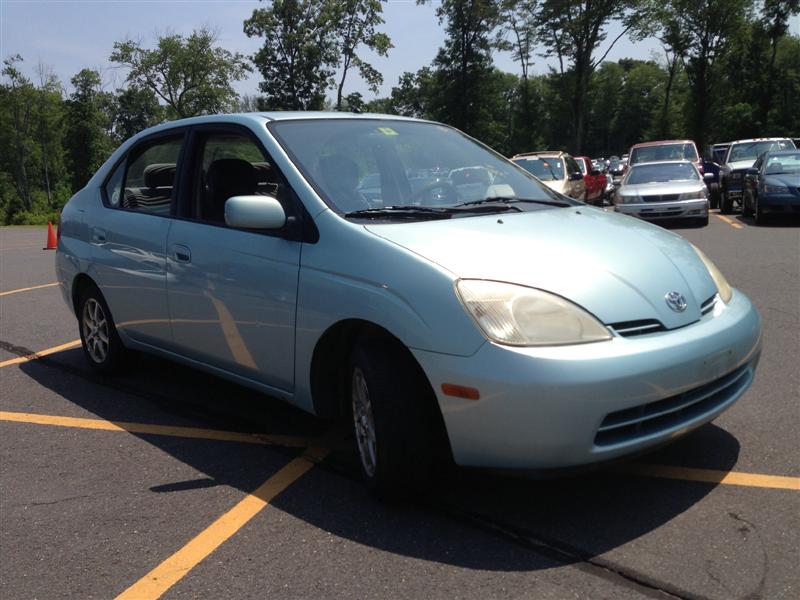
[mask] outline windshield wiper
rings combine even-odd
[[[513,196],[498,196],[496,197],[488,197],[483,199],[471,201],[456,205],[456,207],[463,207],[479,205],[485,205],[495,203],[499,203],[508,205],[514,203],[532,203],[560,207],[567,207],[572,205],[563,201],[525,198],[521,198]]]
[[[346,213],[344,217],[357,217],[378,218],[386,216],[397,217],[416,217],[449,218],[455,215],[466,213],[509,211],[519,212],[520,208],[503,203],[499,206],[474,206],[474,204],[482,204],[484,201],[480,201],[450,206],[442,206],[436,207],[409,205],[403,205],[389,206],[358,210]]]

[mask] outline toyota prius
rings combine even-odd
[[[730,285],[708,257],[680,236],[645,222],[591,207],[550,190],[531,174],[460,131],[438,123],[390,116],[317,113],[257,113],[200,117],[163,124],[142,132],[123,144],[63,209],[56,262],[63,297],[76,316],[87,364],[105,374],[127,366],[131,351],[145,352],[207,371],[324,417],[348,416],[366,483],[378,492],[423,484],[442,458],[463,466],[534,470],[591,464],[651,449],[713,420],[741,397],[753,380],[760,352],[760,317],[748,298]]]

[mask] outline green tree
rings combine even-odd
[[[149,88],[133,85],[125,89],[118,90],[115,98],[113,131],[117,142],[121,142],[147,128],[156,125],[164,119],[164,111],[158,102],[156,94]]]
[[[492,0],[443,0],[436,11],[440,22],[445,24],[446,38],[433,63],[435,84],[430,110],[433,117],[446,122],[484,141],[489,141],[490,122],[489,107],[493,100],[490,96],[493,83],[493,69],[491,52],[493,47],[492,35],[499,21],[498,4]]]
[[[231,83],[243,79],[250,69],[244,56],[216,46],[216,35],[208,29],[203,28],[186,37],[176,34],[159,37],[155,49],[142,48],[141,43],[130,40],[115,43],[109,60],[129,68],[127,82],[134,86],[150,88],[166,105],[169,117],[183,118],[203,114],[224,112],[235,100],[236,94]]]
[[[325,103],[325,91],[329,87],[338,59],[335,28],[329,3],[325,0],[274,0],[268,8],[255,9],[251,17],[244,22],[244,31],[248,37],[262,37],[265,45],[251,58],[264,80],[258,85],[264,95],[263,108],[283,110],[320,110]]]
[[[709,117],[717,99],[716,93],[720,83],[720,72],[718,64],[728,51],[732,42],[742,32],[751,3],[747,0],[670,0],[670,8],[687,40],[685,63],[689,87],[689,93],[686,106],[688,133],[700,147],[704,147],[708,141]]]
[[[83,69],[70,80],[74,89],[68,102],[68,123],[66,148],[72,176],[72,190],[82,189],[94,173],[106,159],[113,149],[114,145],[109,133],[112,126],[112,118],[107,111],[112,100],[109,94],[101,90],[101,80],[98,72],[90,69]]]
[[[540,36],[550,55],[558,57],[561,73],[566,62],[572,72],[572,89],[569,96],[574,118],[574,135],[573,150],[580,154],[583,150],[586,128],[587,94],[592,74],[603,61],[619,39],[626,35],[638,37],[643,35],[652,17],[649,0],[543,0],[538,16],[540,23]],[[598,56],[598,51],[607,37],[607,26],[612,21],[619,21],[622,25],[621,31]]]
[[[337,89],[336,110],[342,110],[343,90],[346,78],[350,69],[355,67],[370,89],[376,94],[383,81],[381,73],[357,54],[358,47],[363,46],[380,56],[387,56],[389,50],[392,46],[389,36],[375,30],[383,23],[381,2],[377,0],[332,0],[332,18],[337,25],[336,30],[340,60],[339,66],[341,73]],[[347,102],[353,108],[353,103]]]
[[[770,44],[769,58],[764,73],[766,80],[760,95],[759,108],[761,122],[767,124],[772,103],[774,89],[775,69],[779,42],[788,33],[788,23],[790,16],[797,15],[800,10],[800,0],[764,0],[761,16],[761,24],[769,38]]]
[[[36,95],[34,85],[18,70],[18,65],[23,59],[18,55],[13,55],[4,60],[2,74],[7,80],[2,89],[2,117],[0,136],[4,167],[11,174],[17,194],[25,210],[31,210],[31,187],[29,179],[31,156],[36,146],[34,135],[35,125],[34,119],[35,99]]]

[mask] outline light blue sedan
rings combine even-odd
[[[441,457],[466,466],[520,469],[558,468],[604,461],[657,446],[714,419],[737,400],[751,384],[760,353],[760,317],[746,296],[730,286],[711,260],[681,237],[652,225],[585,205],[551,191],[530,174],[461,132],[441,124],[389,116],[312,113],[265,113],[193,118],[150,128],[123,144],[64,208],[56,262],[61,291],[77,317],[87,363],[103,373],[127,366],[129,349],[152,353],[214,373],[324,417],[350,414],[365,481],[377,492],[425,484]]]

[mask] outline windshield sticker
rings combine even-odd
[[[388,136],[395,136],[399,135],[395,130],[389,127],[378,127],[378,131]]]

